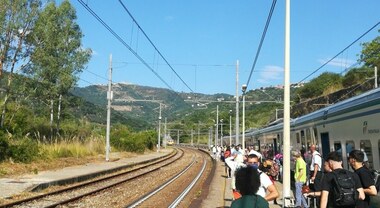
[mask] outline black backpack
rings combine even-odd
[[[358,199],[358,193],[356,189],[355,184],[353,173],[347,170],[341,169],[340,170],[331,172],[334,174],[333,183],[333,193],[334,205],[337,206],[355,206]]]

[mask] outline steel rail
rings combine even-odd
[[[145,201],[167,186],[172,183],[178,178],[184,174],[184,173],[188,171],[189,168],[193,166],[196,161],[195,162],[195,157],[193,157],[192,162],[179,173],[170,179],[162,185],[156,189],[140,198],[136,200],[130,204],[124,207],[133,208],[137,206]]]
[[[169,206],[170,208],[177,207],[178,205],[184,198],[194,186],[198,181],[203,173],[205,169],[207,162],[205,158],[204,157],[204,161],[203,166],[201,171],[188,187],[182,192],[178,198],[173,201],[173,203]]]
[[[93,185],[100,182],[109,180],[118,177],[136,172],[143,169],[160,163],[168,159],[172,158],[178,154],[178,150],[176,152],[166,157],[158,159],[158,160],[136,168],[132,170],[125,171],[123,172],[91,181],[86,182],[68,187],[47,193],[32,197],[1,205],[0,204],[0,208],[10,207],[23,204],[29,202],[37,200],[41,200],[44,198],[67,192],[82,188],[86,186]],[[169,162],[160,167],[156,168],[144,173],[112,184],[77,196],[72,198],[55,203],[45,207],[53,207],[71,202],[92,194],[103,190],[134,179],[158,170],[170,164],[172,164]],[[180,149],[182,151],[180,157],[174,160],[174,161],[179,159],[183,156],[184,152]]]

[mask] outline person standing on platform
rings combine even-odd
[[[225,159],[225,162],[227,165],[231,170],[231,186],[234,197],[234,199],[235,199],[241,196],[240,195],[236,190],[235,182],[236,180],[235,174],[237,169],[238,169],[244,166],[244,157],[240,151],[238,146],[235,146],[235,150],[233,152],[231,149],[231,156]]]
[[[226,160],[227,158],[231,156],[231,151],[230,146],[227,146],[226,151],[225,149],[224,154],[225,162],[224,160],[225,164],[225,170],[227,177],[227,178],[231,178],[231,168],[227,165]]]
[[[248,154],[249,155],[254,154],[258,156],[260,163],[262,159],[262,154],[255,150],[254,147],[255,146],[250,146],[249,150],[250,150]]]
[[[308,205],[305,198],[302,194],[302,187],[306,182],[307,177],[306,174],[306,164],[302,157],[301,158],[301,153],[297,151],[295,151],[294,153],[293,151],[293,156],[295,159],[295,172],[294,176],[295,180],[296,196],[296,207],[301,207],[302,204],[303,208],[308,208]]]
[[[312,154],[312,159],[310,167],[310,178],[311,180],[314,184],[314,188],[319,190],[316,191],[319,191],[320,189],[322,174],[322,158],[320,154],[316,149],[316,145],[312,144],[314,145],[311,145],[310,150]]]
[[[322,191],[321,195],[320,208],[326,208],[330,199],[334,207],[339,208],[355,208],[358,200],[364,200],[365,196],[359,177],[354,173],[347,170],[343,169],[342,162],[342,158],[341,154],[335,151],[328,154],[326,160],[332,170],[332,172],[326,174],[323,179],[322,184]]]
[[[246,166],[248,167],[243,167],[237,170],[236,175],[236,188],[241,196],[241,197],[233,201],[230,208],[269,208],[269,204],[264,198],[257,194],[260,184],[261,184],[258,169],[251,166]]]
[[[217,149],[215,145],[213,146],[212,147],[213,158],[216,160],[217,156]]]
[[[369,169],[363,166],[364,154],[362,151],[358,150],[354,150],[349,153],[349,163],[359,177],[360,180],[365,194],[365,198],[363,201],[359,200],[358,199],[357,207],[362,208],[369,208],[370,206],[370,196],[375,196],[377,195],[377,191],[374,182],[374,178]]]
[[[322,196],[321,195],[321,191],[317,191],[319,192],[313,192],[303,193],[304,197],[308,197],[313,198]],[[332,172],[332,170],[329,165],[329,162],[328,161],[324,161],[324,174],[322,180],[323,182],[323,178],[328,174],[326,173]],[[332,200],[327,200],[330,202],[327,205],[327,207],[331,207],[330,206],[329,204],[332,204]],[[329,197],[331,196],[330,194]]]
[[[271,180],[268,175],[258,170],[260,177],[260,186],[257,192],[257,194],[263,197],[264,198],[268,201],[272,201],[276,199],[279,195],[278,191],[275,185]],[[249,154],[247,160],[247,166],[258,169],[258,168],[260,165],[259,159],[257,155],[251,154]],[[266,194],[268,190],[268,192],[270,193]]]

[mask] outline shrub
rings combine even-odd
[[[9,156],[16,162],[30,163],[31,162],[39,156],[39,147],[37,142],[32,140],[28,138],[24,138],[10,145],[9,152],[10,150],[10,154]]]
[[[8,153],[9,145],[8,141],[5,136],[1,131],[0,134],[0,162],[5,160],[9,157]]]

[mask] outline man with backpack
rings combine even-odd
[[[359,177],[360,180],[363,187],[363,190],[365,194],[365,198],[363,201],[359,200],[357,204],[357,208],[369,208],[370,206],[370,196],[375,196],[377,195],[377,191],[375,187],[375,182],[373,176],[373,175],[369,169],[363,166],[364,153],[362,151],[358,150],[354,150],[349,153],[349,163],[355,172]]]
[[[356,174],[342,168],[342,156],[337,152],[330,152],[327,156],[326,160],[332,170],[332,172],[326,174],[322,181],[322,192],[320,208],[326,208],[327,206],[328,200],[332,200],[332,203],[328,203],[334,205],[334,207],[343,208],[355,208],[357,200],[364,200],[365,196],[359,177]]]

